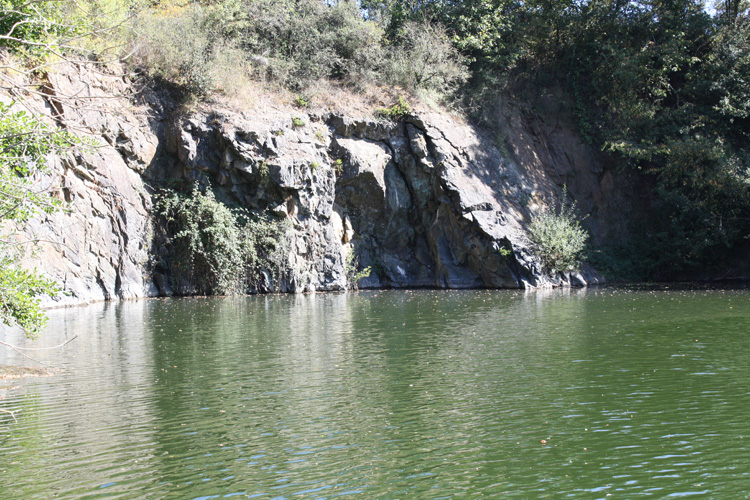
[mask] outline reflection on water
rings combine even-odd
[[[16,411],[18,422],[0,413],[0,489],[6,498],[260,498],[264,499],[321,498],[405,499],[470,498],[617,498],[695,496],[742,499],[750,489],[748,460],[750,377],[748,370],[750,294],[738,291],[574,291],[563,292],[428,291],[143,301],[52,311],[49,329],[34,347],[57,344],[78,334],[78,338],[60,350],[33,353],[65,369],[62,375],[13,383],[22,388],[1,392],[0,409]],[[0,351],[0,363],[30,363],[11,351]]]

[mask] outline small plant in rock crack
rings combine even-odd
[[[334,169],[337,175],[341,175],[343,172],[343,160],[341,159],[336,159],[333,164]]]
[[[345,262],[345,274],[350,288],[351,288],[356,290],[359,281],[370,276],[372,268],[368,266],[358,271],[358,260],[355,255],[354,250],[347,255]]]
[[[266,181],[269,177],[269,169],[268,162],[264,160],[264,162],[263,160],[258,168],[258,174],[260,178],[261,181]]]
[[[498,251],[500,255],[504,260],[508,260],[513,254],[512,250],[505,246],[501,246]]]
[[[310,104],[310,99],[305,96],[301,95],[297,95],[294,100],[294,104],[299,108],[307,108]]]
[[[395,104],[387,108],[380,108],[376,110],[376,114],[381,117],[394,121],[400,120],[407,116],[411,113],[411,106],[401,95]]]

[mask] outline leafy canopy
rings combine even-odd
[[[379,17],[385,20],[389,37],[395,35],[407,21],[426,17],[439,20],[469,63],[470,76],[462,90],[466,106],[481,119],[495,119],[491,104],[501,94],[532,103],[547,90],[562,97],[560,105],[575,117],[583,140],[605,151],[615,165],[631,170],[644,194],[649,215],[647,224],[640,224],[634,236],[645,241],[637,247],[652,250],[637,257],[650,261],[647,279],[718,263],[733,255],[742,255],[750,234],[750,18],[747,0],[719,0],[714,15],[708,13],[701,0],[477,0],[414,2],[402,0],[373,0]]]

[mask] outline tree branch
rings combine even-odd
[[[61,348],[74,340],[79,336],[76,335],[64,342],[58,345],[49,347],[24,347],[14,346],[10,344],[0,340],[0,344],[7,345],[5,346],[11,347],[17,350],[31,350],[36,351],[57,349]]]
[[[11,410],[0,409],[0,412],[10,414],[16,424],[18,422],[15,416],[15,412],[20,410],[15,410],[11,411]]]
[[[52,368],[52,366],[39,360],[22,352],[19,347],[15,346],[12,344],[2,341],[0,341],[0,345],[4,345],[12,349],[22,356],[33,361],[38,363],[48,368]]]

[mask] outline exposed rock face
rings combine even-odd
[[[124,104],[101,106],[97,111],[81,112],[80,102],[59,97],[74,94],[83,86],[111,97],[119,84],[72,67],[49,81],[50,99],[67,120],[78,122],[107,145],[59,163],[56,169],[63,196],[71,202],[71,210],[36,222],[36,236],[62,244],[45,246],[35,261],[72,293],[62,301],[70,303],[168,293],[168,262],[161,262],[157,273],[150,264],[164,258],[164,250],[154,243],[150,184],[175,178],[212,186],[223,201],[270,213],[291,222],[285,238],[288,270],[275,286],[285,292],[346,289],[354,271],[351,262],[374,269],[370,277],[360,281],[360,287],[514,288],[602,282],[602,278],[592,270],[566,277],[547,278],[526,234],[531,211],[545,198],[553,199],[560,192],[560,183],[542,168],[529,168],[504,156],[479,130],[446,115],[425,111],[396,122],[326,113],[317,115],[276,109],[252,115],[217,109],[173,118],[156,106],[140,108]]]
[[[288,235],[290,274],[280,286],[283,291],[340,290],[347,286],[346,256],[354,251],[361,266],[371,266],[375,272],[359,283],[363,287],[509,288],[564,284],[562,276],[553,281],[546,277],[531,248],[526,229],[529,201],[555,191],[553,182],[540,188],[539,181],[504,157],[473,128],[438,113],[422,113],[398,122],[334,115],[297,117],[306,125],[295,127],[291,116],[249,119],[239,114],[226,112],[209,116],[194,115],[171,129],[173,137],[169,138],[186,178],[213,184],[228,199],[252,208],[267,209],[294,222]],[[570,276],[574,284],[599,283],[601,277],[592,272]],[[504,258],[500,248],[512,251]]]
[[[151,250],[152,228],[151,199],[139,173],[152,161],[158,142],[148,123],[126,99],[114,97],[124,93],[126,83],[122,78],[105,76],[83,68],[64,66],[51,76],[45,90],[47,94],[47,113],[62,121],[67,127],[93,144],[72,152],[63,158],[55,158],[46,182],[57,196],[67,203],[66,210],[31,220],[29,236],[40,240],[39,248],[27,261],[27,265],[38,267],[61,284],[66,294],[48,305],[78,304],[101,300],[125,299],[158,294],[147,269]],[[36,100],[37,109],[45,104]]]

